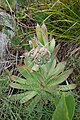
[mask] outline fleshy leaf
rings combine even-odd
[[[31,73],[32,73],[30,69],[27,69],[29,68],[25,65],[21,66],[18,66],[17,68],[21,75],[22,73],[23,77],[27,79],[27,78],[31,78]]]
[[[51,66],[51,70],[49,72],[48,76],[52,75],[52,79],[54,76],[57,76],[59,74],[64,71],[65,65],[66,65],[66,62],[61,62],[57,64],[56,68],[54,69],[54,67],[53,66]],[[56,61],[54,61],[54,63],[53,64],[56,65]],[[55,59],[54,59],[55,60]]]
[[[53,74],[55,66],[56,66],[56,57],[50,65],[49,64],[50,68],[48,74],[48,76],[51,76]]]
[[[42,27],[42,35],[45,45],[48,43],[48,35],[46,26],[43,22],[41,29]]]
[[[37,95],[37,92],[35,91],[31,91],[31,92],[20,100],[20,103],[24,103],[28,101],[33,98],[33,97]]]
[[[36,27],[36,32],[38,40],[44,45],[44,43],[42,35],[42,30],[40,26],[39,25],[38,23]]]
[[[50,43],[50,52],[52,53],[54,49],[55,45],[55,41],[54,38],[53,38]]]
[[[68,70],[67,70],[62,73],[56,77],[55,77],[51,80],[49,80],[48,85],[49,86],[54,86],[59,84],[65,81],[72,72],[72,69]]]
[[[68,91],[76,88],[76,84],[69,84],[67,85],[59,85],[59,90],[64,91]]]
[[[60,44],[58,44],[54,49],[52,55],[53,60],[54,59],[58,52],[60,48]]]
[[[26,54],[25,52],[25,56],[24,63],[27,69],[28,67],[29,71],[33,65],[30,61],[30,59],[27,52]]]
[[[26,92],[17,94],[13,94],[10,98],[10,100],[11,100],[15,101],[13,100],[17,101],[20,100],[25,96],[31,92],[29,91]]]
[[[21,84],[26,84],[27,82],[27,80],[17,76],[13,75],[9,78],[11,78],[11,80]]]
[[[11,85],[9,86],[13,88],[20,89],[27,90],[27,85],[23,85],[18,83],[14,83],[12,82],[8,85]]]

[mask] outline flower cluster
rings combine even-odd
[[[50,59],[50,55],[51,55],[48,49],[44,47],[37,47],[34,49],[35,48],[31,49],[31,51],[29,52],[29,56],[31,60],[31,61],[38,65],[42,65],[47,63]]]

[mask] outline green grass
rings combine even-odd
[[[1,101],[0,110],[0,118],[3,120],[11,120],[9,119],[14,120],[49,120],[53,117],[52,116],[54,109],[54,105],[50,103],[49,104],[49,105],[42,106],[42,104],[41,104],[35,108],[31,113],[30,109],[31,111],[31,108],[27,109],[27,105],[26,104],[22,105],[20,105],[20,104],[15,102],[13,103],[7,99],[3,97],[2,99],[1,97],[0,103]]]
[[[55,1],[57,2],[47,2],[43,1],[38,3],[39,4],[34,3],[29,6],[30,12],[32,14],[28,14],[30,18],[32,17],[35,21],[37,23],[42,24],[40,23],[45,22],[49,30],[49,34],[50,32],[57,40],[61,42],[66,41],[79,42],[80,44],[80,1],[78,0],[72,0],[72,2],[70,1],[67,3],[58,1],[58,0]]]

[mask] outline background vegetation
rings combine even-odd
[[[14,73],[17,74],[16,68],[15,67],[21,60],[20,56],[24,53],[25,50],[30,50],[29,43],[30,39],[31,41],[35,32],[35,27],[37,23],[42,24],[44,21],[49,31],[47,32],[52,35],[59,44],[60,42],[61,47],[60,52],[59,50],[58,57],[59,61],[66,60],[67,62],[67,66],[65,67],[69,68],[71,67],[74,69],[72,74],[68,79],[71,84],[73,82],[77,84],[77,86],[73,93],[75,97],[75,114],[73,120],[80,120],[80,0],[39,0],[41,1],[35,0],[8,0],[1,0],[0,9],[1,11],[5,11],[10,14],[13,15],[13,19],[14,19],[16,24],[15,29],[15,35],[11,40],[11,46],[7,49],[10,53],[9,55],[13,54],[15,57],[11,57],[10,62],[8,57],[7,60],[9,61],[9,65],[7,66],[9,70],[9,71],[4,72],[4,70],[1,71],[3,71],[0,78],[0,119],[3,120],[25,120],[26,117],[26,120],[50,120],[52,116],[52,114],[55,108],[53,104],[51,102],[48,106],[44,106],[40,105],[40,107],[33,110],[29,109],[26,109],[26,104],[22,105],[21,105],[17,102],[13,102],[8,99],[7,97],[9,97],[13,92],[15,90],[9,87],[10,74]],[[16,61],[16,57],[17,59],[17,64]],[[10,67],[8,66],[11,65]]]

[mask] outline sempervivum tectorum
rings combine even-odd
[[[42,65],[47,63],[50,59],[50,55],[51,55],[48,49],[44,47],[36,47],[34,50],[34,48],[29,52],[29,56],[32,62],[33,62],[38,65]]]

